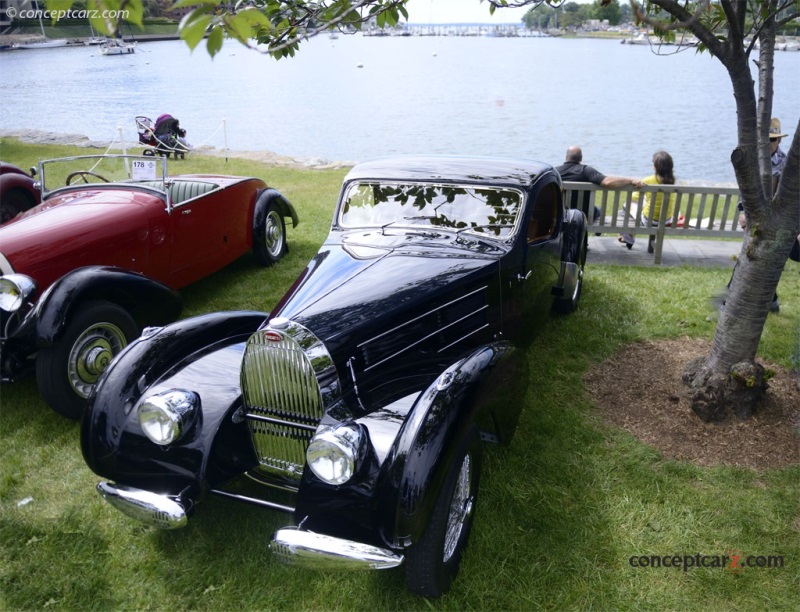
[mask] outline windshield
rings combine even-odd
[[[165,192],[164,182],[167,177],[167,163],[165,158],[149,156],[119,155],[89,155],[63,158],[41,161],[39,173],[43,194],[68,186],[79,186],[87,184],[100,185],[108,183],[139,183]]]
[[[348,185],[340,213],[339,222],[342,227],[349,228],[402,226],[425,227],[477,233],[485,237],[506,239],[514,234],[522,211],[523,193],[515,189],[421,183],[354,182]]]

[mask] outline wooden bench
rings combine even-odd
[[[635,233],[646,240],[649,235],[655,235],[654,254],[654,264],[661,264],[664,236],[686,237],[695,236],[722,238],[743,238],[743,231],[738,222],[740,212],[737,207],[740,198],[738,187],[709,187],[686,185],[649,185],[644,188],[627,187],[615,190],[602,188],[591,183],[575,182],[563,182],[565,206],[580,208],[586,213],[591,233],[602,234]],[[661,208],[660,219],[653,219],[650,227],[642,226],[644,198],[652,198],[659,193],[663,193],[665,204]],[[675,193],[675,207],[671,217],[667,217],[668,207],[665,200]],[[598,207],[601,213],[597,221],[593,220],[594,205]]]

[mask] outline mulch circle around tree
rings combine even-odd
[[[665,458],[688,461],[701,466],[727,465],[762,470],[800,464],[800,390],[791,371],[773,364],[763,363],[776,374],[770,381],[766,397],[754,418],[743,421],[730,421],[720,424],[703,422],[690,408],[689,389],[681,380],[682,370],[690,360],[709,352],[709,341],[684,338],[654,342],[640,342],[629,345],[605,361],[591,368],[584,376],[585,387],[604,418],[660,451]]]

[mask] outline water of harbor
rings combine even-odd
[[[585,162],[608,174],[643,176],[652,173],[651,156],[662,148],[674,155],[678,179],[726,183],[734,180],[729,158],[735,144],[736,116],[730,82],[720,62],[690,50],[659,58],[647,47],[597,39],[421,36],[375,37],[340,35],[336,41],[323,35],[304,44],[294,58],[277,61],[229,41],[212,61],[201,44],[192,54],[181,41],[141,42],[133,55],[101,56],[95,46],[0,52],[0,131],[32,129],[81,134],[98,141],[112,140],[121,126],[128,141],[136,138],[134,116],[170,113],[179,118],[192,143],[223,147],[223,118],[228,147],[235,150],[268,150],[284,155],[358,161],[385,155],[421,153],[514,156],[559,164],[568,145],[581,144]],[[776,58],[774,114],[791,133],[800,115],[800,52],[778,52]]]

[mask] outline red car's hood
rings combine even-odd
[[[116,264],[106,254],[133,243],[146,241],[150,230],[146,206],[164,206],[163,202],[156,195],[143,191],[86,188],[55,195],[36,207],[0,227],[0,251],[16,272],[33,276],[41,290],[68,271],[86,265]]]

